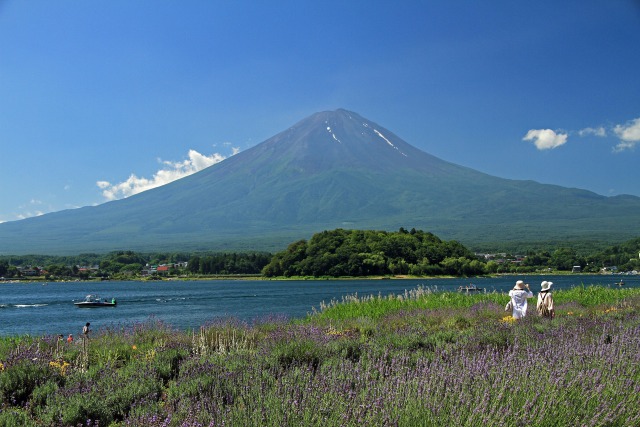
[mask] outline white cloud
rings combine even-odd
[[[533,129],[528,131],[528,132],[523,139],[525,141],[532,141],[538,150],[543,150],[556,148],[566,143],[568,136],[567,134],[557,133],[550,129],[539,129],[537,130]]]
[[[589,127],[584,129],[583,129],[578,132],[580,137],[585,136],[592,135],[600,137],[604,137],[608,135],[607,134],[605,128],[603,127],[593,128]]]
[[[46,213],[40,210],[35,210],[37,211],[32,211],[21,213],[23,214],[18,214],[17,217],[19,219],[24,219],[32,217],[40,216],[45,214]]]
[[[96,184],[102,191],[103,196],[108,200],[114,200],[127,197],[154,188],[161,186],[199,171],[219,162],[225,159],[226,157],[218,153],[206,156],[194,150],[189,150],[188,156],[189,158],[181,162],[160,161],[165,167],[155,173],[151,179],[136,176],[135,174],[131,174],[127,180],[116,184],[112,184],[107,181],[98,181]],[[232,155],[238,154],[239,149],[233,148]]]
[[[569,133],[573,135],[577,133],[580,137],[592,136],[601,137],[606,137],[615,135],[619,141],[613,148],[613,152],[621,152],[625,150],[632,149],[640,144],[640,117],[630,121],[623,125],[619,124],[614,126],[610,126],[606,128],[602,126],[596,127],[587,127],[577,131],[558,132],[548,129],[535,129],[529,130],[523,140],[528,141],[532,141],[539,150],[553,149],[566,143]]]
[[[628,149],[633,149],[637,143],[638,142],[632,142],[622,141],[617,144],[617,145],[613,147],[613,152],[620,152],[624,151]]]
[[[0,223],[17,220],[40,216],[45,214],[51,211],[51,207],[47,205],[44,201],[38,199],[32,198],[27,202],[18,206],[18,209],[22,212],[18,213],[13,213],[10,215],[14,218],[6,219],[0,219]]]
[[[615,152],[623,151],[627,149],[631,149],[635,147],[640,141],[640,118],[637,118],[624,125],[616,125],[613,130],[614,132],[621,141],[614,148]]]

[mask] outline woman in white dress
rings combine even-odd
[[[512,309],[512,318],[517,319],[523,318],[526,314],[527,310],[527,299],[533,297],[533,293],[529,289],[529,284],[525,284],[522,280],[518,280],[514,288],[508,292],[511,299]]]

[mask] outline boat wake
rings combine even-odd
[[[177,297],[173,298],[156,298],[155,301],[157,302],[161,302],[163,303],[173,301],[184,301],[188,299],[187,297]]]

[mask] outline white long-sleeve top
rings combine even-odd
[[[533,297],[533,293],[531,291],[515,289],[509,290],[509,295],[511,299],[513,307],[512,312],[512,317],[518,319],[523,317],[526,315],[527,307],[527,299]]]

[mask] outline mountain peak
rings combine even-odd
[[[325,111],[316,113],[298,122],[285,131],[264,142],[267,147],[277,147],[281,150],[289,151],[293,158],[300,160],[313,157],[314,168],[342,166],[353,168],[361,167],[395,167],[397,162],[406,162],[406,159],[417,151],[392,132],[354,112],[343,109],[339,109],[332,111]]]

